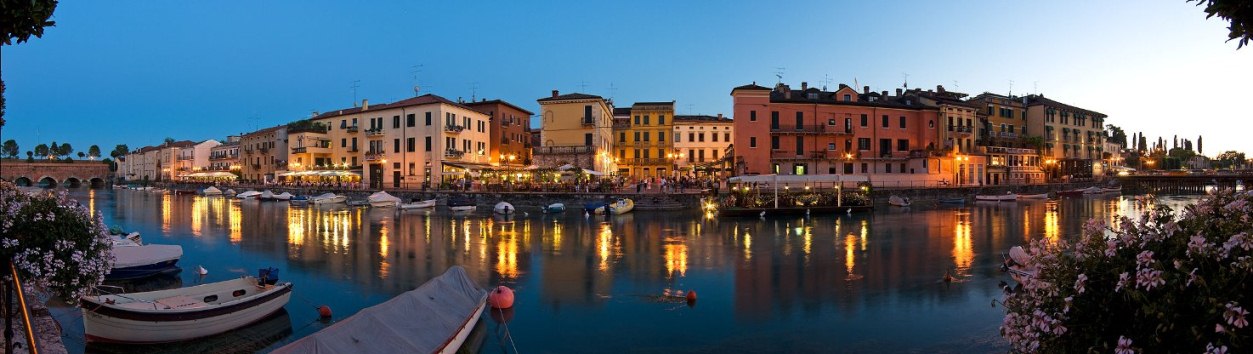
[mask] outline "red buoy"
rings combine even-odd
[[[689,303],[693,303],[697,300],[697,296],[695,291],[693,290],[689,290],[686,295],[686,299]]]
[[[323,305],[319,307],[318,306],[317,310],[321,318],[325,319],[327,318],[331,318],[332,316],[332,310],[327,305]]]
[[[488,304],[495,308],[503,309],[512,307],[514,302],[514,293],[510,288],[503,286],[497,286],[489,295],[487,300]]]

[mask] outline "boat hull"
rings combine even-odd
[[[130,280],[144,278],[161,274],[175,273],[182,270],[177,265],[178,259],[174,259],[146,265],[112,269],[105,277],[106,280]]]
[[[472,212],[477,210],[477,206],[452,206],[448,208],[454,212]]]
[[[473,330],[480,318],[486,307],[486,297],[484,297],[475,312],[469,317],[467,319],[455,336],[453,336],[445,346],[438,351],[440,354],[452,354],[457,353],[459,349],[463,346],[466,339]]]
[[[285,284],[271,293],[241,303],[218,307],[195,313],[143,313],[108,307],[90,300],[82,300],[82,310],[85,334],[88,341],[99,342],[132,343],[162,343],[182,341],[210,336],[240,328],[263,319],[283,308],[290,298],[291,292],[291,284]]]
[[[369,203],[371,207],[380,208],[384,208],[397,207],[400,203],[396,201],[374,201]]]
[[[1014,201],[1018,199],[1017,195],[1011,195],[976,195],[975,198],[976,201]]]
[[[399,205],[399,208],[403,210],[412,210],[432,208],[436,205],[436,199],[430,199],[432,200],[421,201],[413,203],[404,203]]]

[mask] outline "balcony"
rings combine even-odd
[[[585,117],[581,119],[581,124],[584,126],[590,126],[594,127],[596,124],[595,125],[595,120],[591,117]]]
[[[257,163],[253,163],[255,164],[251,164],[252,169],[257,170],[259,170],[261,167],[261,165]]]
[[[919,158],[925,157],[925,153],[921,153],[915,154],[914,151],[894,151],[890,152],[885,152],[880,154],[878,160],[907,160],[916,156]]]
[[[821,134],[853,134],[853,131],[851,127],[844,127],[825,125],[811,125],[809,126],[786,126],[772,127],[770,131],[777,134],[804,134],[808,135]]]
[[[194,156],[192,155],[185,155],[181,154],[178,156],[178,160],[185,161],[194,160]]]
[[[223,160],[227,160],[238,159],[238,154],[214,154],[216,155],[211,155],[209,159],[212,161]]]
[[[350,133],[354,133],[358,132],[359,129],[357,125],[353,125],[349,126],[342,126],[340,127],[346,130]]]
[[[370,150],[365,153],[365,161],[378,161],[383,159],[385,155],[384,151],[380,150]]]
[[[330,154],[330,144],[328,143],[326,144],[316,144],[308,146],[293,147],[291,151],[294,154],[308,153],[317,154]]]
[[[999,132],[998,134],[997,132],[997,137],[1005,139],[1015,139],[1019,137],[1016,133],[1008,132]]]
[[[540,147],[535,147],[533,151],[533,155],[547,155],[570,154],[596,154],[596,149],[592,146],[542,146]]]
[[[634,166],[655,165],[667,165],[672,164],[672,160],[663,158],[633,158],[621,160],[623,164]]]
[[[262,147],[258,149],[259,153],[263,154],[267,154],[269,152],[269,148],[267,147]]]
[[[464,156],[464,152],[463,151],[453,150],[446,150],[444,154],[444,159],[449,160],[459,160]]]
[[[360,151],[358,147],[356,146],[352,146],[348,148],[347,151],[351,153],[359,152]]]
[[[381,127],[379,128],[366,130],[365,133],[368,136],[380,136],[384,133],[382,128]]]
[[[461,133],[464,129],[465,131],[465,127],[457,125],[451,124],[446,124],[443,129],[447,132],[456,134],[457,133]]]

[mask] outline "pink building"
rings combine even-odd
[[[975,182],[976,170],[972,168],[953,169],[954,157],[960,157],[964,165],[970,164],[970,156],[961,156],[943,148],[940,140],[942,126],[936,108],[924,105],[916,96],[906,95],[899,89],[891,97],[887,91],[871,92],[868,86],[859,91],[842,83],[836,91],[826,91],[803,84],[797,91],[781,83],[772,89],[752,84],[733,88],[736,174],[784,174],[795,175],[840,174],[867,176],[874,185],[889,186],[931,185]]]

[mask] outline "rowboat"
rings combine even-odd
[[[402,210],[410,210],[431,208],[436,205],[437,199],[432,199],[420,201],[416,200],[411,201],[413,202],[399,204],[399,208]]]
[[[516,212],[516,210],[513,205],[505,201],[501,201],[494,206],[493,211],[495,214],[506,215],[510,215]]]
[[[1010,191],[1009,193],[1001,195],[976,195],[975,198],[976,201],[1012,201],[1017,200],[1018,196]]]
[[[1089,195],[1104,194],[1105,190],[1103,188],[1093,186],[1095,187],[1090,187],[1083,190],[1085,195]]]
[[[83,296],[80,301],[87,341],[134,343],[157,343],[181,341],[214,335],[242,327],[262,319],[283,308],[290,298],[292,283],[270,284],[253,276],[183,288],[146,292]]]
[[[346,204],[351,207],[362,207],[369,206],[370,202],[366,200],[348,200],[347,199]]]
[[[595,214],[605,214],[607,210],[609,214],[620,215],[632,211],[634,207],[634,204],[632,200],[628,198],[622,198],[611,203],[595,208],[592,212]]]
[[[343,195],[337,195],[333,193],[326,193],[321,195],[320,195],[309,198],[309,202],[316,205],[327,204],[346,203],[347,197]]]
[[[904,207],[908,207],[912,204],[909,198],[895,195],[889,196],[889,204],[893,206]]]
[[[1059,191],[1055,193],[1059,196],[1080,196],[1086,193],[1086,189],[1072,189],[1074,190]]]
[[[448,205],[450,210],[454,212],[466,213],[471,212],[477,210],[477,204],[474,200],[466,198],[453,198],[448,201]]]
[[[554,203],[545,207],[543,211],[550,214],[556,213],[560,213],[565,212],[566,208],[563,203]]]
[[[851,214],[855,212],[866,212],[874,210],[872,206],[817,206],[807,207],[803,206],[781,207],[777,208],[769,207],[743,207],[719,206],[716,210],[718,216],[727,217],[757,217],[789,215],[828,215],[842,213],[847,214]]]
[[[295,206],[307,206],[309,202],[308,198],[302,195],[300,196],[294,196],[289,199],[289,204]]]
[[[1121,193],[1123,188],[1119,187],[1106,187],[1101,190],[1105,193]]]
[[[194,195],[198,193],[199,192],[193,189],[174,189],[173,192],[174,195]]]
[[[365,309],[322,330],[277,349],[272,353],[319,353],[324,354],[353,353],[455,353],[460,349],[486,309],[487,292],[474,283],[460,266],[453,266],[442,275],[412,290],[399,295],[383,303]]]
[[[379,191],[370,195],[367,199],[372,207],[384,208],[391,207],[396,207],[400,204],[401,200],[400,198],[393,196],[383,191]]]
[[[941,204],[961,205],[966,203],[966,198],[956,197],[951,198],[940,198],[936,201]]]
[[[1044,193],[1042,194],[1028,194],[1020,195],[1019,194],[1018,199],[1022,200],[1023,199],[1046,199],[1050,198],[1048,193]]]
[[[113,239],[113,246],[111,250],[115,260],[113,267],[106,276],[106,280],[122,280],[142,278],[165,273],[172,273],[180,270],[177,264],[183,253],[181,246],[177,245],[144,245],[131,238]]]

